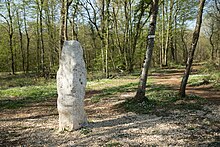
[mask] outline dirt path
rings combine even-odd
[[[115,105],[125,101],[126,99],[134,96],[135,92],[123,92],[110,98],[103,98],[99,103],[91,103],[91,97],[100,92],[101,91],[88,91],[86,99],[86,111],[88,115],[89,125],[87,128],[71,132],[66,132],[62,134],[58,133],[58,116],[56,106],[56,98],[46,102],[43,102],[31,105],[14,110],[2,110],[0,113],[0,146],[62,146],[60,147],[71,146],[75,147],[84,146],[93,147],[104,146],[108,147],[117,146],[124,146],[126,147],[133,146],[202,146],[206,147],[211,146],[220,146],[220,108],[218,104],[205,104],[200,110],[174,109],[166,112],[166,115],[142,114],[138,114],[131,112],[125,112],[115,109]],[[153,73],[154,84],[162,84],[167,85],[177,91],[183,71],[182,70],[170,70],[166,73]],[[194,93],[209,99],[213,98],[214,99],[218,98],[218,91],[198,86],[200,87],[188,87],[187,93]],[[178,101],[180,104],[182,101]]]
[[[171,87],[175,90],[179,90],[179,88],[184,71],[183,69],[168,69],[168,73],[160,73],[162,74],[157,73],[153,73],[152,75],[152,79],[154,79],[156,85],[157,84],[168,85]],[[196,95],[198,96],[206,99],[214,104],[220,104],[220,90],[217,90],[213,88],[213,84],[202,84],[204,85],[196,86],[191,86],[187,85],[186,92],[189,95]],[[194,67],[195,71],[193,71],[191,75],[195,75],[198,73],[196,72],[200,67],[196,66],[198,67]]]

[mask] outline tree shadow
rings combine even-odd
[[[52,114],[47,114],[37,115],[26,117],[12,118],[6,119],[2,118],[4,119],[0,119],[0,121],[18,121],[31,120],[29,119],[34,120],[35,120],[47,117],[52,116],[56,116],[59,114],[57,113],[50,113]]]

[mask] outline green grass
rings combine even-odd
[[[56,87],[53,85],[46,85],[44,86],[35,86],[19,87],[11,88],[4,90],[0,90],[0,100],[1,98],[0,104],[0,108],[3,109],[13,109],[25,106],[32,103],[38,102],[45,101],[48,99],[53,98],[57,96]]]
[[[174,109],[185,110],[198,110],[202,109],[202,105],[207,101],[204,99],[194,95],[190,95],[188,96],[184,99],[179,97],[178,92],[174,91],[169,87],[161,85],[150,85],[147,90],[147,96],[148,100],[144,101],[141,103],[138,102],[133,99],[128,99],[123,103],[120,104],[116,107],[123,108],[124,108],[125,111],[138,113],[145,114],[156,114],[160,115],[170,110],[176,110]]]
[[[189,80],[189,84],[192,86],[198,86],[204,83],[204,80],[209,82],[209,83],[213,84],[213,87],[218,90],[220,90],[220,66],[213,62],[207,62],[205,63],[200,63],[201,67],[198,71],[199,75],[194,75],[190,76]]]
[[[33,75],[29,75],[29,76],[23,74],[19,74],[17,75],[10,75],[0,76],[0,90],[8,89],[9,88],[17,87],[34,86],[43,86],[49,84],[55,84],[55,79],[50,79],[46,80],[46,79],[42,77],[38,77]]]
[[[216,89],[220,89],[220,72],[216,72],[214,73],[206,73],[194,75],[190,75],[188,82],[189,86],[198,86],[208,84],[213,84],[213,87]]]
[[[20,76],[15,76],[1,77],[0,80],[3,81],[0,86],[0,109],[14,109],[23,107],[37,102],[41,102],[57,97],[56,84],[56,80],[46,80],[40,78],[36,79],[32,77],[27,77],[19,75]],[[189,109],[191,110],[196,109],[200,109],[203,102],[201,98],[194,96],[190,96],[183,100],[178,96],[177,91],[173,90],[171,87],[162,85],[156,85],[152,84],[154,80],[149,78],[147,88],[147,96],[148,100],[141,103],[139,103],[132,99],[128,99],[117,107],[123,108],[126,111],[132,111],[138,113],[155,113],[159,110],[165,111],[168,109]],[[124,93],[135,92],[137,87],[138,81],[138,77],[130,75],[128,76],[122,76],[115,79],[105,79],[90,81],[87,84],[87,91],[98,91],[89,98],[92,103],[97,103],[105,99],[119,99],[119,96]],[[195,103],[187,102],[191,100],[196,101]],[[184,101],[181,103],[176,103],[181,100]],[[198,79],[194,80],[197,81]]]
[[[29,104],[39,102],[45,101],[49,99],[53,98],[57,96],[55,81],[56,80],[46,80],[42,78],[38,78],[38,79],[32,77],[28,77],[23,75],[18,75],[14,76],[10,76],[2,77],[0,78],[1,82],[0,89],[0,109],[14,109],[26,106]]]
[[[118,95],[123,92],[129,92],[134,91],[137,87],[137,83],[138,79],[136,77],[132,76],[125,76],[127,77],[123,77],[116,79],[105,79],[93,81],[88,82],[87,85],[87,90],[95,90],[99,92],[91,97],[91,102],[95,103],[99,102],[104,98],[109,98],[114,97],[117,95]]]
[[[124,92],[131,92],[135,90],[136,87],[137,89],[137,83],[130,83],[128,84],[115,87],[107,88],[102,89],[100,94],[96,95],[91,98],[91,102],[97,103],[98,102],[103,98],[109,98],[113,97],[118,94]]]
[[[159,109],[160,110],[167,111],[173,109],[178,109],[197,110],[202,109],[202,105],[205,101],[205,100],[199,97],[193,95],[189,95],[188,97],[184,99],[180,98],[177,92],[177,90],[173,90],[172,87],[167,86],[163,85],[156,85],[152,84],[153,79],[149,79],[150,82],[148,83],[147,90],[147,96],[148,100],[141,103],[139,103],[133,99],[127,99],[125,102],[118,105],[116,107],[120,109],[122,108],[123,110],[128,111],[139,113],[157,113]],[[103,99],[113,98],[117,98],[121,93],[134,92],[136,91],[138,80],[133,77],[133,79],[130,75],[129,78],[125,77],[121,79],[115,79],[94,81],[88,83],[88,88],[91,90],[98,90],[97,94],[94,94],[91,98],[91,102],[96,103],[100,102]],[[182,101],[181,103],[177,103],[178,101]]]

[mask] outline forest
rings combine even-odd
[[[58,0],[0,0],[0,7],[0,118],[0,132],[0,146],[95,146],[104,146],[108,147],[119,146],[220,146],[220,140],[220,42],[220,0]],[[85,110],[88,116],[88,126],[72,132],[57,133],[58,124],[56,75],[59,67],[59,61],[65,40],[77,40],[82,46],[84,59],[87,71],[87,83],[85,99]]]

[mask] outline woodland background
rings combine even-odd
[[[111,72],[129,72],[140,71],[144,59],[147,43],[146,39],[150,14],[150,1],[146,0],[64,0],[60,1],[52,0],[5,0],[0,2],[0,72],[21,72],[27,73],[32,72],[44,76],[56,73],[58,66],[59,56],[62,46],[63,40],[78,40],[82,45],[84,49],[84,58],[89,72],[100,73],[102,77],[109,77]],[[152,61],[152,66],[157,66],[162,67],[176,65],[185,65],[188,53],[187,52],[190,47],[193,30],[197,13],[198,1],[192,0],[164,0],[159,2],[159,9],[157,23],[155,46]],[[220,7],[219,0],[208,0],[205,5],[202,29],[196,51],[195,60],[199,62],[204,61],[208,61],[216,66],[220,66],[220,45],[219,41],[220,37]],[[61,35],[66,32],[66,36]]]

